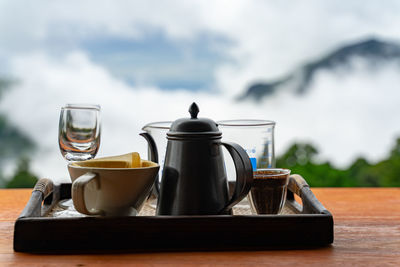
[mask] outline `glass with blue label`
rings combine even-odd
[[[268,120],[242,119],[237,120],[225,120],[217,122],[219,129],[222,133],[222,141],[227,142],[231,141],[236,143],[243,147],[247,153],[252,163],[253,171],[258,169],[275,168],[274,127],[276,122]],[[233,162],[228,155],[228,151],[224,151],[224,155],[228,179],[233,179],[235,176],[235,170]]]

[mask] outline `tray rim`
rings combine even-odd
[[[43,214],[50,210],[58,201],[68,198],[68,189],[70,183],[57,185],[51,188],[51,192],[47,192],[47,199],[45,192],[33,190],[31,198],[24,210],[16,221],[14,227],[14,251],[35,252],[69,251],[69,248],[57,243],[57,235],[66,235],[70,231],[57,229],[57,225],[63,225],[68,228],[69,223],[79,231],[83,231],[86,226],[94,234],[92,243],[77,235],[76,240],[89,243],[81,247],[79,251],[113,249],[113,247],[105,245],[101,247],[96,240],[96,233],[100,235],[105,229],[91,229],[100,225],[104,226],[117,223],[121,227],[120,231],[113,230],[116,237],[122,240],[119,249],[131,249],[138,251],[166,250],[170,249],[175,250],[203,250],[205,246],[209,250],[233,250],[250,248],[256,249],[265,247],[288,246],[296,244],[303,246],[311,245],[316,246],[323,246],[333,243],[334,237],[333,227],[334,223],[332,214],[318,201],[301,175],[290,175],[287,197],[287,204],[301,213],[297,214],[263,215],[207,215],[185,216],[145,216],[111,217],[90,216],[82,217],[42,217]],[[141,248],[129,244],[129,241],[137,239],[141,241],[146,237],[132,227],[140,225],[155,239],[154,229],[146,228],[146,224],[160,229],[165,237],[174,238],[173,233],[169,233],[164,229],[167,224],[173,230],[185,229],[185,233],[196,238],[188,247],[179,238],[174,245],[168,248],[166,244],[159,247],[148,244]],[[221,243],[212,244],[203,240],[208,237],[209,241],[216,238],[208,234],[216,232],[226,237],[229,233],[224,228],[230,228],[244,224],[244,229],[240,229],[234,234],[241,236],[242,244],[236,243],[232,236],[232,243]],[[256,231],[261,236],[254,236],[254,244],[243,235]],[[51,234],[49,238],[35,230],[45,228]],[[294,194],[301,198],[303,206],[295,201]],[[197,226],[206,227],[206,231],[195,231]],[[283,228],[279,225],[289,225],[297,230]],[[274,231],[262,228],[266,226],[275,227]],[[263,235],[271,240],[265,241],[259,238]],[[286,236],[284,240],[279,240],[278,235]],[[131,240],[125,240],[125,236],[130,236]],[[190,229],[189,224],[194,228]],[[317,232],[319,236],[315,236]]]

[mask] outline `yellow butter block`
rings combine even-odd
[[[134,168],[141,167],[141,159],[139,153],[135,152],[132,153],[131,162],[131,168]]]
[[[73,165],[84,167],[103,168],[137,168],[144,167],[141,159],[139,153],[135,152],[116,156],[105,157],[78,162],[74,162]]]

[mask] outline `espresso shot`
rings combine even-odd
[[[251,190],[249,194],[249,199],[253,212],[259,214],[278,214],[283,207],[285,202],[287,189],[288,179],[289,181],[290,170],[286,169],[260,169],[253,172],[253,184]]]

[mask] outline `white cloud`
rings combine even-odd
[[[114,78],[103,68],[92,63],[83,52],[75,51],[62,59],[49,57],[42,53],[30,55],[24,55],[14,60],[12,66],[12,72],[14,76],[21,78],[20,82],[2,98],[0,111],[5,112],[12,122],[34,139],[40,149],[34,157],[33,167],[36,172],[42,175],[52,175],[56,178],[65,173],[64,163],[58,150],[57,139],[57,127],[60,108],[67,103],[96,103],[102,106],[103,129],[101,146],[99,156],[125,153],[129,151],[139,151],[143,156],[147,153],[145,141],[138,135],[145,124],[152,121],[169,120],[188,116],[188,107],[195,100],[200,106],[202,116],[217,117],[223,112],[228,112],[235,109],[233,103],[205,93],[192,93],[185,91],[176,91],[170,92],[158,90],[154,88],[133,88]]]
[[[184,1],[165,1],[45,1],[38,3],[31,3],[27,1],[4,1],[0,7],[0,38],[4,46],[0,50],[0,56],[8,54],[12,51],[16,52],[32,50],[46,46],[65,46],[66,50],[77,49],[81,40],[106,36],[131,39],[144,38],[151,32],[160,31],[173,42],[191,41],[195,42],[201,35],[208,34],[219,36],[232,41],[232,46],[220,48],[220,52],[229,58],[229,62],[222,62],[215,69],[215,87],[233,96],[240,92],[254,80],[275,78],[289,71],[310,58],[317,57],[343,43],[373,35],[394,39],[398,39],[398,30],[400,26],[399,1],[387,1],[383,4],[375,1],[349,1],[322,2],[317,0],[303,1]]]
[[[98,103],[102,105],[104,130],[100,155],[118,154],[133,150],[146,154],[145,143],[138,135],[142,126],[149,121],[172,120],[186,115],[187,105],[196,100],[200,106],[202,116],[215,119],[248,118],[271,119],[277,121],[277,151],[280,152],[295,139],[312,140],[319,146],[324,156],[343,166],[358,154],[365,154],[373,161],[382,158],[388,150],[392,140],[400,131],[399,123],[393,111],[397,109],[398,90],[393,86],[400,83],[397,69],[391,66],[384,67],[372,75],[365,69],[358,69],[349,76],[321,73],[317,76],[310,94],[302,98],[283,93],[263,102],[260,106],[250,102],[237,103],[230,97],[242,91],[253,81],[274,78],[286,73],[305,61],[322,55],[340,44],[373,35],[396,40],[400,26],[400,1],[387,1],[383,4],[375,1],[337,1],[329,3],[318,1],[100,1],[46,1],[31,3],[27,1],[0,1],[0,59],[3,65],[8,63],[9,73],[21,80],[20,84],[2,98],[0,110],[7,113],[11,120],[34,138],[41,148],[35,156],[34,167],[39,174],[59,177],[66,174],[65,165],[58,150],[57,141],[58,112],[61,106],[69,102]],[[154,31],[163,33],[173,44],[197,42],[202,35],[214,35],[231,41],[231,45],[222,47],[211,43],[228,60],[219,62],[214,70],[216,88],[221,90],[221,95],[183,91],[161,91],[154,87],[132,87],[111,75],[107,69],[92,62],[80,45],[85,39],[108,38],[144,39]],[[61,53],[53,56],[52,49],[60,49]]]
[[[44,54],[24,55],[14,60],[12,73],[21,79],[20,84],[8,92],[1,101],[0,111],[5,112],[14,123],[33,138],[40,148],[33,157],[33,168],[36,173],[56,179],[66,179],[66,163],[62,158],[57,146],[57,128],[60,107],[66,103],[99,103],[102,107],[103,129],[102,144],[98,156],[121,154],[131,151],[139,151],[144,158],[147,153],[145,141],[139,135],[142,126],[151,121],[170,120],[188,116],[187,109],[194,100],[200,105],[200,116],[211,118],[215,120],[241,118],[271,119],[277,121],[276,134],[276,148],[278,155],[295,140],[311,141],[319,147],[324,158],[331,160],[340,166],[347,166],[357,155],[364,154],[371,160],[379,160],[386,156],[395,136],[400,134],[398,119],[392,112],[397,109],[400,96],[395,84],[400,84],[397,67],[389,65],[383,66],[373,75],[359,64],[355,71],[348,75],[322,72],[317,75],[309,95],[300,98],[284,92],[257,104],[249,101],[237,102],[225,96],[206,93],[193,93],[186,91],[162,91],[155,88],[133,88],[113,77],[103,68],[91,62],[82,51],[76,51],[60,59],[52,58]]]

